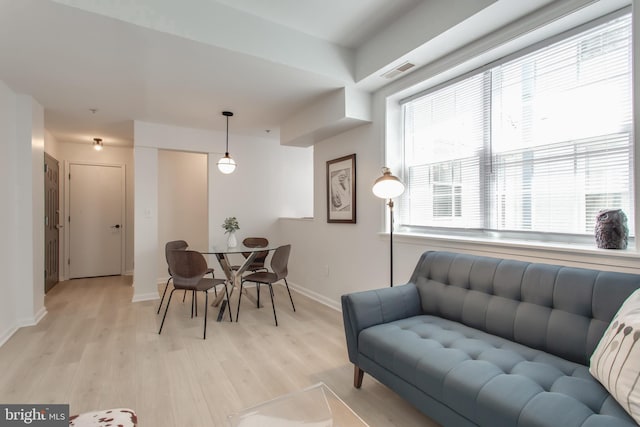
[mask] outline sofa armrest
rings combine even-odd
[[[408,284],[394,287],[358,292],[341,296],[343,318],[349,358],[352,363],[356,363],[357,357],[357,341],[359,333],[366,328],[376,325],[421,314],[421,305],[420,298],[417,288],[412,282]]]

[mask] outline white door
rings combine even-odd
[[[70,278],[91,277],[122,274],[123,211],[123,196],[122,169],[118,166],[110,166],[79,164],[71,164],[69,177],[69,215],[68,219],[70,244],[69,249],[69,268]]]

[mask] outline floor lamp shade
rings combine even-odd
[[[393,176],[388,168],[384,167],[383,170],[383,175],[376,180],[372,188],[373,194],[380,198],[388,199],[388,205],[390,212],[390,287],[393,287],[393,239],[394,217],[394,204],[392,199],[399,196],[404,192],[405,188],[404,184],[397,177]]]
[[[392,175],[389,169],[385,167],[383,170],[383,175],[376,180],[372,189],[373,192],[377,197],[385,199],[391,199],[396,197],[400,195],[404,192],[405,187],[403,183],[396,177]]]

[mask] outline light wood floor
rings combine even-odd
[[[141,427],[225,426],[227,415],[246,407],[321,382],[328,385],[372,427],[397,426],[407,427],[436,425],[390,390],[367,375],[360,391],[352,387],[352,367],[347,358],[341,314],[297,293],[293,294],[297,312],[293,313],[284,287],[276,286],[276,306],[280,327],[275,327],[267,290],[261,294],[268,299],[260,310],[243,298],[239,322],[215,322],[217,311],[210,310],[206,340],[202,339],[203,294],[200,299],[199,317],[191,320],[189,298],[183,305],[181,292],[174,294],[162,335],[157,334],[162,316],[156,314],[158,301],[132,303],[131,277],[108,277],[61,282],[45,296],[48,314],[37,326],[22,328],[0,348],[0,403],[69,403],[71,413],[127,406],[137,411]],[[232,300],[235,316],[237,294]]]

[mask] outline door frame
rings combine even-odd
[[[65,207],[64,224],[64,233],[64,276],[67,280],[70,276],[70,267],[69,263],[70,251],[70,225],[69,221],[70,211],[70,182],[69,177],[71,165],[101,166],[104,167],[115,167],[120,168],[121,178],[121,189],[120,193],[121,199],[121,234],[121,261],[120,274],[125,275],[126,245],[126,240],[128,229],[128,225],[126,219],[126,165],[115,163],[103,163],[80,161],[71,161],[65,160],[64,163],[65,168],[64,173],[64,203]]]
[[[51,290],[62,279],[63,275],[60,268],[62,264],[60,257],[61,257],[62,235],[61,226],[62,212],[60,204],[61,194],[61,184],[60,180],[63,172],[63,166],[60,161],[55,158],[51,153],[44,152],[44,172],[45,182],[44,189],[45,193],[44,198],[44,211],[45,223],[44,242],[45,266],[44,271],[47,273],[50,255],[48,245],[47,228],[53,225],[57,234],[56,240],[57,246],[54,250],[57,252],[55,269],[56,271],[57,281],[49,287],[47,287],[49,277],[45,273],[45,283],[44,290],[45,294]],[[49,203],[54,203],[56,208],[53,211],[53,217],[48,215],[52,212],[47,204],[47,183],[48,163],[56,163],[55,167],[57,172],[55,200],[49,200]]]

